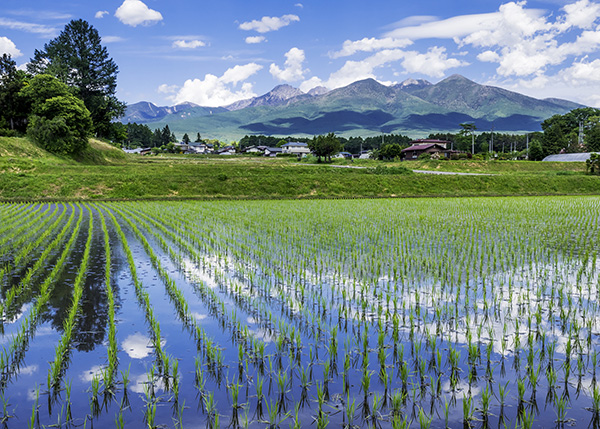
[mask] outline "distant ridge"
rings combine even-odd
[[[151,127],[161,127],[167,124],[177,134],[199,132],[203,135],[227,140],[238,139],[247,134],[259,134],[285,136],[309,136],[330,132],[348,136],[365,136],[386,133],[400,133],[418,137],[433,132],[457,132],[462,122],[474,122],[478,129],[512,132],[528,132],[540,130],[541,121],[553,115],[565,113],[582,105],[571,101],[552,98],[541,100],[497,87],[482,85],[460,75],[453,75],[435,84],[423,80],[409,79],[392,86],[386,86],[373,79],[366,79],[329,91],[321,86],[305,93],[289,85],[280,85],[263,95],[234,103],[224,108],[209,108],[186,103],[170,107],[158,107],[147,101],[128,106],[123,122],[152,123]]]

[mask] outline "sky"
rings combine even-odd
[[[538,98],[557,97],[600,108],[600,0],[562,1],[558,0],[498,2],[489,0],[419,1],[403,2],[396,0],[219,0],[105,0],[92,2],[80,0],[0,0],[0,54],[9,52],[20,68],[24,67],[36,50],[57,36],[71,19],[84,19],[97,29],[108,52],[119,67],[117,97],[128,103],[149,101],[162,106],[188,101],[204,106],[222,106],[268,92],[278,84],[288,84],[306,91],[317,86],[335,89],[362,79],[373,78],[386,85],[398,83],[410,78],[427,80],[434,83],[454,74],[460,74],[478,83],[501,87]]]

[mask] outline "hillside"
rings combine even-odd
[[[168,124],[171,130],[179,135],[199,132],[204,136],[226,140],[237,139],[249,134],[310,136],[330,132],[345,136],[357,135],[368,136],[384,133],[399,133],[417,137],[424,136],[432,132],[456,132],[462,122],[474,122],[479,130],[494,130],[509,132],[525,132],[538,131],[543,120],[555,114],[563,114],[582,105],[569,101],[557,99],[540,100],[500,88],[479,84],[459,75],[453,75],[435,84],[425,81],[409,80],[394,86],[385,86],[372,79],[355,82],[345,87],[326,92],[316,91],[311,95],[302,93],[288,85],[282,85],[262,96],[236,103],[227,110],[214,111],[208,115],[205,110],[196,112],[199,107],[189,108],[183,112],[168,113],[145,122],[152,128],[158,128]]]
[[[59,156],[46,151],[30,141],[27,137],[0,137],[0,172],[11,171],[20,171],[20,169],[32,169],[39,166],[62,165],[75,165],[79,164],[90,165],[108,165],[121,164],[126,161],[126,156],[123,151],[109,144],[96,139],[90,139],[88,147],[82,152],[73,156]]]

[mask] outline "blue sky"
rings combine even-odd
[[[98,30],[111,56],[119,66],[118,98],[129,103],[145,100],[162,106],[188,101],[207,106],[220,106],[267,92],[276,85],[286,83],[307,91],[316,85],[333,89],[370,76],[385,84],[397,83],[409,78],[422,78],[435,83],[455,73],[461,74],[479,83],[498,86],[540,98],[553,97],[564,98],[600,107],[600,0],[501,2],[486,0],[400,2],[396,0],[307,0],[303,1],[263,0],[186,1],[180,0],[119,0],[94,2],[75,0],[34,1],[30,0],[3,0],[0,9],[0,53],[9,52],[20,66],[26,65],[34,51],[59,34],[70,19],[85,19]]]

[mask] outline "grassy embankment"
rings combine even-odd
[[[105,143],[93,140],[89,148],[75,159],[53,156],[23,138],[0,138],[0,200],[183,198],[290,198],[460,196],[529,195],[600,194],[600,177],[585,176],[585,165],[581,163],[556,163],[496,161],[428,161],[405,162],[401,164],[412,169],[480,173],[492,173],[487,176],[472,176],[375,174],[372,169],[334,168],[327,165],[317,166],[299,163],[293,158],[271,159],[247,157],[187,157],[172,155],[161,157],[127,155]],[[352,163],[340,160],[335,163],[367,167],[383,166],[392,167],[400,164],[358,160]]]

